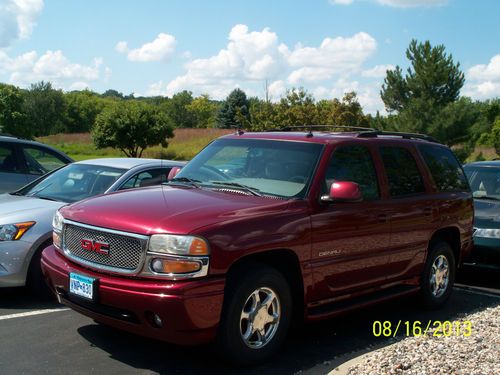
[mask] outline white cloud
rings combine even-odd
[[[447,4],[448,0],[376,0],[378,4],[394,7],[403,8],[420,7],[424,7],[441,6]]]
[[[88,87],[88,82],[100,79],[103,62],[101,58],[94,59],[93,63],[89,65],[83,65],[71,62],[60,50],[54,51],[49,50],[39,57],[36,51],[32,51],[13,58],[9,57],[5,52],[0,51],[0,71],[1,73],[10,75],[9,81],[14,84],[24,86],[42,80],[51,82],[57,87],[73,89],[80,87]],[[104,68],[105,76],[111,74],[110,68]]]
[[[377,65],[370,69],[369,69],[362,71],[361,75],[364,77],[373,78],[384,78],[386,75],[387,70],[394,70],[395,66],[391,64],[388,64],[384,65]]]
[[[154,41],[146,43],[140,47],[135,49],[129,49],[127,42],[123,41],[118,42],[115,47],[115,50],[121,53],[126,53],[128,60],[132,61],[141,62],[164,61],[168,61],[173,55],[175,51],[176,40],[174,36],[164,33],[160,33]]]
[[[329,0],[329,3],[333,5],[348,5],[352,4],[354,0]]]
[[[329,79],[336,74],[352,72],[358,70],[364,61],[374,53],[377,47],[376,40],[368,34],[364,32],[360,32],[350,37],[325,38],[318,48],[312,47],[304,47],[299,45],[289,54],[288,59],[290,66],[299,68],[291,73],[288,78],[288,82],[295,85],[304,82],[311,82]]]
[[[28,38],[31,34],[37,19],[43,8],[43,0],[2,0],[0,3],[0,48],[8,47],[14,40]]]
[[[475,99],[485,99],[500,96],[500,54],[491,58],[488,64],[479,64],[472,67],[466,72],[466,84],[463,91],[464,95],[470,96]]]

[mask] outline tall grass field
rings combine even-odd
[[[168,140],[169,144],[168,147],[154,146],[146,149],[141,157],[147,158],[158,158],[174,160],[189,160],[210,142],[214,139],[233,132],[232,130],[224,129],[176,129],[174,132],[174,138]],[[98,158],[109,157],[122,157],[126,156],[120,150],[111,148],[101,149],[96,149],[89,133],[76,133],[72,134],[60,134],[37,138],[38,141],[56,148],[64,152],[76,161]]]

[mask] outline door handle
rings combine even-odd
[[[424,215],[428,217],[432,216],[433,212],[433,208],[431,207],[428,207],[424,208]]]

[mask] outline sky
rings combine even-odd
[[[379,94],[387,70],[399,65],[405,70],[409,66],[404,52],[412,39],[445,45],[446,49],[460,65],[466,76],[466,83],[460,93],[478,100],[500,97],[500,1],[490,0],[204,0],[0,0],[0,81],[26,88],[32,83],[44,80],[66,91],[88,89],[101,93],[109,89],[139,96],[171,95],[183,90],[192,91],[194,96],[206,94],[215,99],[224,99],[234,88],[241,88],[250,96],[264,97],[266,89],[272,100],[278,100],[288,89],[303,87],[317,99],[341,98],[345,92],[356,90],[360,102],[367,114],[385,110]]]

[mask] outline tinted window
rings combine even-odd
[[[473,195],[476,198],[480,198],[500,200],[500,168],[495,167],[465,166],[465,172],[468,178]]]
[[[468,190],[467,182],[462,169],[456,158],[450,150],[439,146],[429,145],[420,145],[418,148],[424,159],[427,166],[428,166],[437,188],[439,191]]]
[[[158,168],[160,169],[155,169],[144,171],[134,175],[123,184],[120,190],[142,187],[158,185],[162,183],[167,181],[167,177],[169,172],[171,168]]]
[[[29,174],[34,174],[41,175],[67,164],[60,156],[48,150],[42,148],[26,146],[23,146],[23,151],[27,166]]]
[[[14,173],[19,172],[19,168],[17,160],[15,156],[15,152],[11,147],[4,145],[0,145],[0,172],[7,172]]]
[[[357,183],[360,187],[365,200],[371,200],[379,198],[379,191],[376,172],[369,150],[361,146],[348,146],[339,148],[335,151],[326,173],[324,188],[326,191],[323,193],[327,194],[333,182],[338,181],[348,181]]]
[[[425,192],[425,188],[422,177],[418,168],[415,160],[412,155],[407,149],[396,147],[381,147],[380,150],[381,155],[387,175],[389,184],[390,194],[393,197]]]

